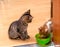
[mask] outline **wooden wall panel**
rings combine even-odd
[[[55,43],[56,44],[60,44],[60,0],[53,0],[53,39]]]

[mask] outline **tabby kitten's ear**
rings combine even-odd
[[[30,9],[26,11],[23,15],[23,16],[26,15],[30,15]]]

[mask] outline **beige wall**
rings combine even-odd
[[[3,46],[10,45],[16,45],[20,44],[18,45],[29,43],[35,43],[35,38],[34,37],[37,32],[38,34],[38,28],[44,24],[50,17],[50,0],[0,0],[0,46],[5,45]],[[8,30],[9,26],[13,21],[18,20],[23,13],[28,10],[29,8],[31,11],[31,15],[34,17],[32,23],[29,24],[28,28],[28,32],[31,37],[31,39],[25,41],[17,40],[10,40],[8,37]]]

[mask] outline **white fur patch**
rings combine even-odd
[[[48,28],[49,29],[52,23],[52,21],[48,21],[46,24]]]

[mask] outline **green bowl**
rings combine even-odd
[[[51,41],[51,35],[48,36],[50,37],[43,39],[41,39],[39,38],[40,34],[36,34],[35,38],[36,38],[37,43],[40,45],[45,45]]]

